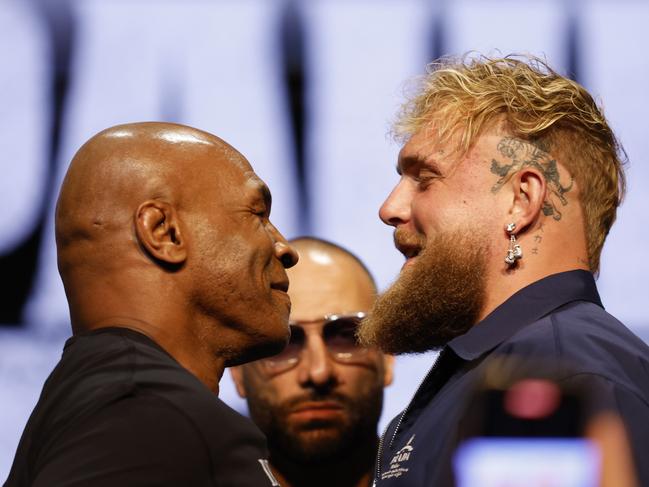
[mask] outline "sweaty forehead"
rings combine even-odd
[[[252,186],[263,184],[254,171],[247,159],[235,149],[223,141],[219,141],[206,148],[206,152],[198,151],[194,154],[196,160],[202,160],[202,164],[198,164],[200,171],[206,171],[204,174],[210,173],[217,174],[222,181],[237,188],[241,188],[241,186]]]
[[[221,143],[217,145],[218,150],[220,151],[225,161],[245,173],[251,172],[254,173],[250,164],[246,158],[239,152],[231,146],[223,141],[220,141]]]
[[[153,140],[157,138],[164,142],[171,144],[187,144],[207,145],[205,146],[213,145],[213,142],[206,138],[205,135],[197,132],[188,130],[182,131],[168,129],[170,130],[161,130],[152,136]],[[118,137],[122,136],[122,132],[116,131],[111,135]]]
[[[246,186],[252,189],[264,191],[264,187],[267,191],[267,188],[265,184],[253,170],[250,168],[247,170],[243,171],[243,177],[245,181]]]
[[[244,186],[251,196],[256,199],[259,198],[268,206],[270,206],[272,202],[272,198],[270,190],[263,180],[258,177],[254,171],[250,170],[243,173],[244,179]]]

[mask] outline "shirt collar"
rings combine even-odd
[[[526,326],[540,319],[554,310],[570,302],[577,301],[589,301],[603,308],[593,276],[590,272],[582,270],[574,270],[548,276],[525,287],[517,292],[466,333],[451,340],[448,345],[458,356],[465,360],[473,360],[496,347],[504,341]]]

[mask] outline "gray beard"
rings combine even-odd
[[[413,264],[403,269],[396,282],[378,298],[370,313],[359,328],[358,337],[362,344],[379,348],[385,353],[394,354],[422,353],[432,350],[438,350],[452,339],[467,332],[477,321],[485,300],[486,281],[485,277],[487,249],[483,243],[488,240],[474,234],[470,237],[465,233],[455,232],[435,237],[427,241]]]

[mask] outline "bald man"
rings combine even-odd
[[[238,392],[247,399],[252,418],[268,438],[271,466],[276,477],[284,487],[309,486],[364,487],[370,485],[378,442],[377,425],[382,408],[383,388],[391,382],[393,359],[373,349],[359,348],[355,338],[356,327],[373,302],[376,294],[374,281],[365,267],[354,255],[336,245],[318,239],[302,238],[290,242],[300,253],[300,263],[289,271],[291,286],[289,292],[293,305],[291,316],[292,335],[288,347],[279,355],[232,369]]]
[[[288,319],[290,308],[286,270],[297,262],[297,254],[269,221],[271,194],[242,155],[216,136],[188,127],[157,122],[116,126],[94,136],[75,155],[62,186],[56,209],[56,237],[59,268],[69,303],[73,336],[66,343],[61,361],[49,377],[24,432],[6,486],[256,485],[278,485],[268,470],[264,437],[252,424],[218,400],[218,382],[225,367],[275,353],[283,348],[289,337]]]

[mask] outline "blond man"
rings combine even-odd
[[[378,301],[359,333],[365,343],[395,354],[440,350],[440,356],[404,412],[392,422],[381,441],[375,482],[380,486],[450,485],[453,481],[451,462],[463,407],[487,360],[496,356],[521,357],[526,361],[543,360],[568,366],[556,370],[558,380],[567,385],[579,385],[595,392],[604,406],[614,408],[626,423],[642,485],[649,485],[649,466],[640,460],[649,445],[649,348],[623,325],[604,311],[595,284],[602,247],[624,192],[623,152],[597,104],[582,86],[558,74],[539,60],[516,57],[497,59],[477,58],[447,59],[432,64],[418,91],[405,105],[395,129],[404,142],[396,167],[401,178],[379,211],[382,220],[395,228],[395,245],[407,258],[398,280]]]

